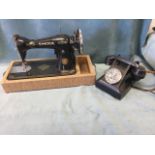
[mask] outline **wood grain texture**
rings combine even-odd
[[[7,78],[12,68],[14,63],[18,61],[12,61],[9,66],[3,77],[2,81],[1,82],[2,86],[6,93],[13,92],[21,91],[36,90],[44,89],[59,88],[71,87],[83,85],[94,85],[96,76],[95,70],[94,66],[93,66],[89,56],[87,55],[80,55],[76,57],[76,74],[72,75],[64,76],[51,77],[37,78],[28,79],[14,80],[7,80]],[[32,60],[28,60],[28,61],[32,61]],[[38,61],[36,60],[34,60],[34,61]]]

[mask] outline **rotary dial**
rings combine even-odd
[[[119,69],[115,68],[111,68],[109,69],[105,72],[105,76],[104,77],[106,82],[110,84],[114,84],[118,83],[121,79],[122,78],[122,74]]]

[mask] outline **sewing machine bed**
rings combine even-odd
[[[26,72],[21,73],[21,72],[17,73],[17,71],[15,72],[13,71],[21,67],[21,61],[13,61],[5,73],[2,81],[2,85],[4,89],[7,93],[11,92],[20,91],[35,90],[57,88],[61,88],[77,86],[82,85],[93,85],[95,82],[95,69],[91,62],[90,57],[87,55],[78,55],[80,56],[76,56],[76,73],[73,74],[71,71],[70,75],[62,75],[57,71],[55,66],[56,64],[55,60],[51,59],[44,59],[28,60],[27,62],[28,64],[31,68],[30,74],[24,73]]]
[[[129,92],[121,101],[114,98],[105,92],[101,91],[93,85],[94,86],[82,86],[69,88],[55,89],[32,91],[9,93],[8,94],[4,92],[1,86],[0,87],[0,134],[155,134],[155,95],[151,93],[147,92],[140,91],[132,88]],[[97,77],[98,79],[109,66],[102,64],[96,64]],[[9,64],[0,64],[0,79],[2,79],[3,72],[5,71]],[[155,80],[152,76],[149,80]]]
[[[23,69],[22,64],[21,62],[14,62],[11,69],[9,74],[7,78],[9,80],[17,80],[24,79],[37,78],[48,77],[61,76],[75,74],[75,71],[71,70],[70,72],[68,71],[69,72],[60,73],[57,66],[57,60],[55,59],[43,59],[35,61],[34,60],[30,61],[27,62],[26,68],[30,68],[27,72],[27,69]]]

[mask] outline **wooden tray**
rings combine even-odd
[[[12,61],[9,66],[3,77],[2,81],[1,82],[2,86],[6,93],[19,91],[38,90],[43,89],[60,88],[71,87],[83,85],[94,85],[96,76],[95,69],[90,59],[89,55],[80,55],[76,57],[76,74],[64,76],[51,77],[37,78],[28,79],[12,80],[8,80],[7,78],[12,68],[14,63],[19,62],[17,61]],[[39,59],[32,59],[34,60],[33,61],[37,61]],[[28,60],[28,61],[32,61],[32,60]]]

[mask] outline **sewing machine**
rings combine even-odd
[[[15,65],[16,71],[12,71],[8,77],[10,80],[17,79],[34,78],[39,77],[58,76],[75,74],[76,70],[75,66],[76,62],[75,54],[76,50],[79,54],[82,54],[83,42],[83,40],[82,31],[79,29],[71,36],[65,34],[61,34],[46,38],[34,40],[32,39],[28,39],[24,37],[18,35],[14,35],[14,39],[20,56],[22,61],[23,62],[16,63]],[[54,49],[56,57],[56,58],[52,60],[40,61],[26,62],[26,57],[28,50],[32,49],[36,49],[37,48],[41,48]]]
[[[3,78],[1,83],[6,93],[11,92],[31,90],[49,89],[54,88],[61,88],[77,86],[84,85],[93,85],[95,82],[95,75],[96,77],[95,69],[90,59],[89,55],[82,54],[83,50],[83,38],[82,33],[79,28],[73,35],[61,34],[46,38],[34,40],[35,39],[29,39],[22,37],[18,35],[14,35],[14,40],[20,56],[22,60],[16,60],[11,62],[8,68],[4,74]],[[55,53],[55,57],[48,58],[34,59],[26,59],[27,52],[32,51],[29,49],[37,49],[40,48],[53,49]],[[76,53],[80,53],[77,55]]]

